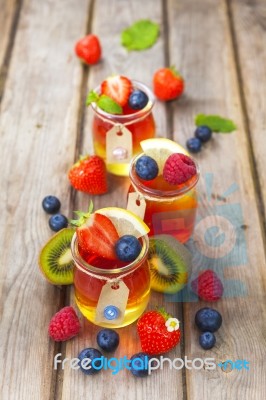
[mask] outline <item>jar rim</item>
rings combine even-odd
[[[148,196],[148,197],[157,199],[160,198],[165,197],[168,199],[174,198],[178,196],[183,195],[189,191],[194,187],[195,187],[198,181],[200,176],[200,172],[198,164],[193,158],[193,160],[196,166],[196,171],[197,171],[195,179],[191,180],[190,184],[185,185],[181,188],[169,191],[165,191],[152,188],[148,187],[139,180],[135,171],[135,165],[137,161],[141,156],[145,155],[145,153],[140,153],[132,159],[130,165],[129,176],[132,184],[137,192],[142,192],[140,193]]]
[[[123,115],[117,114],[110,114],[99,108],[95,102],[93,102],[90,104],[93,110],[100,116],[109,119],[110,121],[112,120],[119,119],[120,122],[125,122],[129,121],[133,119],[132,124],[138,118],[140,118],[151,112],[152,109],[155,103],[155,97],[151,90],[150,90],[148,86],[141,82],[136,80],[131,80],[132,83],[134,87],[141,90],[146,93],[149,99],[149,101],[146,106],[142,109],[134,113],[130,114]],[[94,90],[95,92],[100,93],[100,91],[101,85],[98,85]]]
[[[85,272],[87,270],[92,273],[96,275],[100,275],[111,276],[124,273],[128,271],[133,270],[137,267],[141,260],[147,255],[149,246],[149,240],[147,234],[141,237],[143,245],[140,253],[136,259],[129,264],[121,268],[107,269],[95,267],[87,263],[81,256],[78,250],[77,235],[76,232],[73,236],[71,243],[71,250],[72,256],[77,267]]]

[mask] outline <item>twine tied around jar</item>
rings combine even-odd
[[[112,278],[108,278],[104,276],[100,276],[91,272],[90,272],[86,269],[87,270],[83,270],[83,272],[91,277],[92,277],[99,280],[103,280],[110,284],[112,284],[112,289],[118,289],[119,287],[119,282],[123,280],[123,278],[131,274],[132,272],[133,271],[129,271],[123,274],[118,277]]]

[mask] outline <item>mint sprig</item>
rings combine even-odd
[[[216,115],[212,115],[198,114],[195,118],[195,122],[196,126],[200,126],[204,125],[209,127],[213,132],[220,133],[230,133],[236,130],[238,128],[237,127],[233,121],[229,119]]]
[[[110,114],[120,114],[120,116],[123,112],[123,110],[121,106],[111,98],[109,96],[103,95],[105,94],[100,95],[94,91],[90,91],[87,97],[86,101],[86,105],[88,106],[92,103],[96,103],[97,107]]]
[[[121,36],[121,44],[125,47],[130,51],[135,50],[139,51],[144,50],[153,46],[157,40],[159,33],[159,25],[151,20],[140,20],[137,21],[129,27],[122,31]]]

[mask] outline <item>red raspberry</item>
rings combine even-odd
[[[207,301],[217,301],[222,297],[224,289],[221,281],[215,272],[211,270],[206,270],[201,272],[197,278],[191,282],[191,287],[193,291],[197,294],[200,299]]]
[[[49,324],[48,333],[51,338],[56,341],[65,341],[75,336],[79,333],[80,328],[80,324],[79,320],[75,311],[72,307],[68,306],[63,308],[53,316]]]
[[[164,166],[163,173],[163,177],[168,183],[172,185],[176,185],[181,184],[185,182],[197,173],[196,166],[193,160],[188,156],[184,154],[180,153],[175,153],[168,157]]]

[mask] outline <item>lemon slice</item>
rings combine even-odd
[[[157,162],[159,169],[159,173],[162,173],[164,165],[167,159],[171,154],[176,153],[182,153],[188,155],[188,153],[182,146],[175,142],[169,139],[163,138],[154,138],[152,139],[148,139],[140,142],[141,147],[144,153],[149,156],[153,158]]]
[[[110,219],[113,223],[117,230],[118,234],[120,237],[127,234],[132,235],[138,238],[147,234],[150,230],[148,226],[137,216],[133,213],[127,210],[115,207],[108,207],[96,211],[96,213],[102,214]]]

